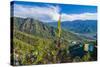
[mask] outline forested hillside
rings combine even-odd
[[[13,61],[13,65],[21,65],[38,64],[44,64],[59,63],[72,62],[77,61],[76,59],[77,57],[72,57],[70,52],[70,48],[69,47],[71,46],[72,42],[76,41],[81,42],[84,44],[85,42],[89,42],[87,41],[89,40],[84,37],[81,37],[67,30],[63,30],[62,28],[61,33],[61,43],[60,41],[61,45],[59,50],[56,46],[57,46],[57,28],[50,26],[47,24],[45,24],[45,23],[38,20],[36,20],[32,18],[25,18],[15,17],[11,17],[11,21],[12,20],[14,21],[10,23],[13,23],[13,30],[12,28],[13,32],[12,31],[13,35],[13,40],[12,38],[13,45],[12,43],[13,47],[12,52],[14,52],[10,55],[14,58],[12,59]],[[79,61],[89,61],[90,55],[88,58],[88,55],[84,55],[83,57],[78,56],[78,62]],[[83,48],[84,47],[80,47],[82,50],[80,51],[83,51]],[[91,59],[94,60],[96,59]],[[77,54],[77,51],[76,52]]]

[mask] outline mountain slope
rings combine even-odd
[[[96,39],[97,37],[96,38],[97,34],[97,21],[95,20],[88,20],[84,21],[80,20],[75,20],[77,21],[69,21],[63,22],[61,23],[62,29],[66,30],[66,29],[71,31],[77,34],[78,35],[79,35],[92,39]],[[57,27],[57,22],[54,22],[50,23],[46,23],[49,25],[55,27]]]
[[[13,18],[14,20],[14,24],[16,28],[17,26],[17,29],[21,31],[26,33],[35,35],[44,37],[48,37],[49,38],[51,36],[55,36],[55,31],[53,27],[50,27],[37,20],[35,20],[31,18],[19,18],[15,17]],[[21,19],[23,21],[17,21]]]
[[[57,28],[54,27],[39,21],[31,18],[19,18],[15,17],[13,18],[14,20],[14,25],[16,26],[13,26],[18,28],[14,28],[22,32],[33,35],[38,36],[45,38],[50,38],[55,39],[56,38],[56,34]],[[82,40],[82,37],[80,37],[73,33],[69,31],[66,31],[62,29],[61,37],[66,40]],[[18,21],[19,20],[21,21]]]
[[[37,64],[55,63],[57,63],[58,61],[63,62],[70,62],[68,61],[72,62],[73,60],[69,53],[69,47],[72,43],[73,42],[78,41],[83,43],[87,43],[87,40],[89,39],[87,38],[86,38],[79,36],[67,30],[63,30],[62,28],[61,34],[60,45],[60,49],[57,49],[57,39],[56,34],[57,28],[50,26],[49,25],[34,19],[30,18],[26,18],[12,17],[13,21],[12,23],[14,24],[13,35],[13,39],[11,39],[13,43],[12,46],[12,51],[11,56],[12,56],[11,60],[13,60],[12,63],[15,62],[16,64],[16,61],[17,59],[19,63],[24,65]],[[59,58],[59,60],[55,60],[55,56],[57,58]],[[18,56],[18,58],[15,58],[15,56]],[[17,65],[15,64],[13,64],[13,65]],[[86,41],[85,39],[86,39],[87,39]],[[69,57],[70,55],[70,59]]]

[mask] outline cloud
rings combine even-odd
[[[22,5],[14,4],[14,16],[26,18],[29,17],[37,19],[44,22],[54,22],[58,21],[60,13],[60,9],[61,10],[59,6],[48,5],[44,6],[32,6]],[[62,13],[61,16],[61,20],[63,21],[67,21],[82,20],[96,20],[97,18],[97,13],[86,13],[76,14],[72,14]]]
[[[47,5],[46,7],[36,6],[31,7],[31,6],[20,5],[14,4],[14,16],[26,18],[29,17],[34,18],[39,20],[48,22],[53,21],[55,21],[59,18],[57,18],[59,14],[60,10],[61,9],[57,6],[53,6]]]
[[[64,14],[66,13],[62,14],[62,21],[68,21],[81,20],[97,20],[97,13],[88,13],[76,14]]]

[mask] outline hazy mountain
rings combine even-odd
[[[96,36],[97,32],[97,21],[95,20],[87,20],[83,21],[81,20],[78,20],[74,21],[70,21],[62,22],[61,25],[64,30],[66,30],[66,29],[76,33],[79,35],[81,35],[92,38],[96,38],[97,34]],[[46,24],[50,25],[54,27],[57,27],[57,22],[53,22],[52,23],[48,23]]]
[[[54,27],[40,21],[36,20],[32,18],[22,18],[14,17],[12,18],[14,22],[13,21],[14,25],[14,28],[22,32],[33,35],[38,36],[45,38],[55,38],[56,36],[56,34],[57,28]],[[61,35],[63,39],[68,40],[82,40],[83,37],[81,37],[67,30],[63,30],[62,28],[62,35]]]

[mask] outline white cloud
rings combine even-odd
[[[42,21],[46,21],[47,22],[52,21],[56,21],[60,11],[58,10],[60,10],[58,6],[52,6],[48,5],[45,7],[37,6],[29,7],[31,6],[27,6],[23,5],[25,6],[21,5],[18,5],[14,4],[14,16],[21,17],[25,17],[23,18],[29,17],[41,20]]]
[[[97,20],[97,13],[83,13],[81,14],[62,14],[62,21],[68,21],[81,20]]]
[[[29,17],[37,19],[41,21],[48,22],[58,21],[60,13],[59,14],[60,11],[60,7],[58,6],[54,6],[50,5],[44,6],[40,7],[42,6],[32,6],[20,5],[14,4],[14,16],[21,17],[25,17],[23,18]],[[76,14],[72,14],[62,13],[61,16],[61,20],[63,21],[67,21],[82,20],[96,20],[97,18],[97,14],[95,13],[88,13]]]

